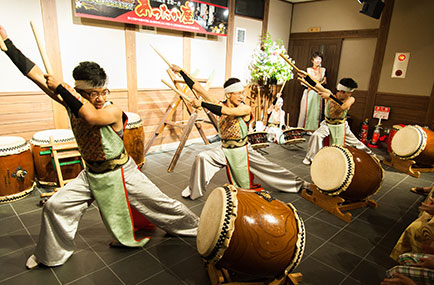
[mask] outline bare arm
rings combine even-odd
[[[205,99],[205,101],[211,103],[216,104],[220,101],[219,100],[209,92],[198,82],[190,75],[179,67],[179,66],[173,64],[169,67],[176,73],[180,73],[182,70],[194,83],[191,88],[198,93],[199,96]]]
[[[235,107],[228,107],[223,105],[222,108],[222,114],[228,115],[230,116],[243,117],[251,114],[251,107],[247,105],[243,104],[242,104],[238,106],[234,108]]]
[[[24,75],[34,82],[37,85],[49,96],[54,100],[58,102],[63,105],[64,105],[63,101],[47,86],[43,71],[37,66],[35,65],[25,74]],[[14,49],[13,49],[8,52],[13,52],[15,53],[15,57],[20,57],[20,59],[26,59],[24,55],[18,50],[14,47],[12,42],[8,42],[8,36],[6,31],[3,26],[0,25],[0,35],[3,40],[11,46],[11,44]],[[14,64],[16,64],[15,61]]]

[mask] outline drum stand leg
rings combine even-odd
[[[213,264],[206,262],[205,261],[205,265],[212,285],[285,285],[283,284],[298,285],[302,280],[302,273],[291,273],[279,279],[275,279],[270,281],[260,281],[254,282],[256,281],[238,282],[232,282],[230,275],[227,269],[217,267]]]
[[[378,204],[373,200],[366,200],[358,202],[354,202],[343,205],[342,204],[346,200],[338,196],[331,196],[321,193],[318,189],[316,185],[310,183],[310,187],[312,191],[312,194],[309,194],[304,188],[302,192],[302,197],[311,202],[317,205],[339,218],[348,223],[350,223],[352,218],[352,214],[347,212],[345,214],[341,211],[347,211],[369,206],[369,207],[376,208]]]
[[[415,163],[415,161],[413,160],[405,160],[401,159],[392,153],[389,153],[390,157],[390,161],[385,159],[381,162],[386,165],[394,168],[411,176],[418,178],[420,177],[420,171],[419,171],[412,167]]]

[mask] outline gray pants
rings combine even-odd
[[[77,230],[79,222],[85,212],[94,200],[89,187],[86,170],[82,170],[76,179],[70,182],[51,197],[43,207],[41,228],[38,243],[35,250],[36,259],[40,262],[48,266],[53,266],[62,265],[73,254],[74,248],[74,240]],[[167,196],[158,189],[143,173],[138,170],[134,161],[130,158],[128,162],[123,166],[125,182],[130,204],[134,208],[144,216],[152,223],[171,234],[196,236],[199,218],[183,204]]]
[[[291,192],[296,193],[303,187],[307,188],[308,183],[288,170],[276,164],[269,161],[258,152],[249,146],[249,159],[250,171],[256,176],[273,188],[285,192]],[[189,197],[194,200],[204,195],[206,187],[214,175],[222,168],[226,167],[226,158],[220,146],[213,149],[207,150],[200,153],[196,156],[192,167],[189,184],[182,194],[189,193]]]
[[[314,157],[319,150],[323,148],[323,139],[330,135],[330,131],[326,122],[322,121],[319,128],[312,134],[309,140],[308,145],[308,150],[306,154],[305,158],[313,162]],[[349,127],[348,122],[345,122],[345,145],[348,145],[364,151],[371,155],[375,154],[367,147],[360,141],[357,138],[351,131]]]

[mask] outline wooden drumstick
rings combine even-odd
[[[170,68],[171,64],[156,48],[151,45],[150,45],[154,50],[163,60],[164,61],[169,65]]]
[[[303,73],[305,72],[301,70],[296,66],[294,65],[296,64],[292,63],[292,61],[287,58],[282,52],[280,55],[291,67],[297,71],[297,72],[302,73]]]
[[[162,79],[161,81],[171,89],[174,91],[185,100],[189,103],[192,103],[193,100],[174,87],[169,83],[166,80]]]
[[[0,36],[0,49],[5,52],[8,50],[2,38]]]
[[[47,73],[49,74],[53,74],[53,72],[49,61],[45,50],[43,47],[39,34],[34,25],[32,21],[30,21],[30,24],[32,28],[33,33],[37,43],[39,51],[41,56]]]

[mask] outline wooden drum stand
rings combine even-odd
[[[414,177],[419,178],[421,172],[434,172],[434,167],[415,167],[413,166],[417,163],[413,160],[404,160],[395,155],[391,152],[389,152],[390,157],[390,161],[385,159],[381,162],[386,165],[394,168],[402,172]]]

